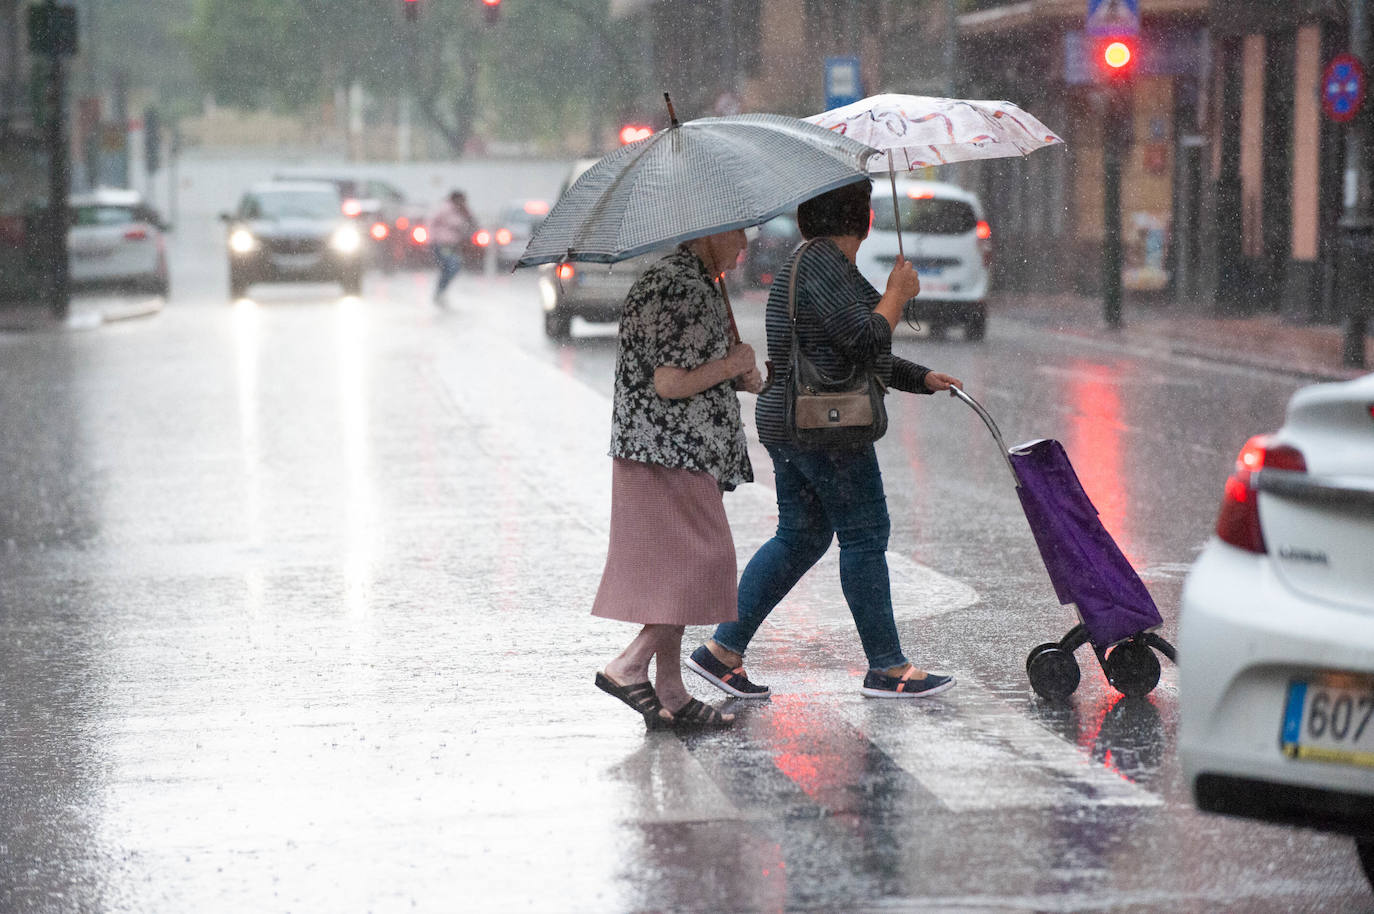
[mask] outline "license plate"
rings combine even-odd
[[[322,255],[315,253],[306,254],[274,254],[271,259],[274,265],[281,269],[291,271],[302,271],[311,269],[319,265],[322,260]]]
[[[1332,675],[1307,680],[1294,680],[1289,684],[1280,741],[1283,752],[1293,759],[1329,762],[1374,768],[1374,680],[1356,675]]]
[[[930,277],[936,277],[941,275],[943,271],[943,267],[935,266],[928,266],[924,267],[918,266],[916,270],[919,276],[923,278]]]

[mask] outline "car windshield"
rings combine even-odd
[[[258,194],[246,200],[243,210],[245,217],[266,219],[299,218],[326,219],[337,217],[340,213],[340,202],[335,194],[325,191],[303,190],[284,190]]]
[[[128,224],[139,220],[139,215],[132,207],[104,205],[87,205],[74,207],[72,211],[72,224],[76,226],[108,226]]]
[[[951,235],[968,233],[975,229],[977,220],[972,208],[968,203],[958,200],[900,197],[898,206],[902,231],[920,234]],[[889,199],[879,199],[876,195],[873,201],[874,214],[872,229],[883,231],[893,231],[895,227],[893,210]]]

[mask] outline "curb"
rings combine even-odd
[[[110,298],[73,301],[65,318],[56,318],[45,306],[27,305],[7,308],[0,305],[0,332],[28,332],[54,330],[91,330],[108,323],[153,316],[161,312],[166,302],[160,295],[141,299]]]

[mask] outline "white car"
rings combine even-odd
[[[921,292],[907,304],[904,316],[928,326],[935,335],[954,325],[962,326],[967,340],[982,340],[986,324],[986,298],[990,287],[991,229],[977,196],[952,184],[901,178],[896,181],[897,204],[895,213],[890,184],[880,177],[873,187],[871,232],[858,250],[856,265],[867,280],[879,290],[883,290],[899,252],[897,225],[900,216],[902,250],[921,276]]]
[[[92,192],[72,196],[69,200],[71,224],[68,231],[69,279],[75,287],[129,287],[165,296],[170,291],[163,223],[137,191],[114,189],[98,189]]]
[[[1374,883],[1374,373],[1351,381],[1307,386],[1294,394],[1280,430],[1247,441],[1225,486],[1216,532],[1190,571],[1183,592],[1179,635],[1180,757],[1185,775],[1200,809],[1353,835],[1366,876]]]

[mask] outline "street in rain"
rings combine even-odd
[[[1369,0],[1330,6],[1254,0],[1061,4],[916,0],[351,0],[283,5],[234,0],[0,1],[0,913],[298,912],[1374,912],[1374,398],[1366,67]],[[614,450],[638,427],[624,389],[645,332],[665,356],[649,366],[649,399],[736,402],[752,481],[719,487],[738,574],[809,521],[839,535],[758,628],[739,667],[710,658],[714,626],[680,622],[685,705],[653,663],[662,714],[611,675],[641,625],[591,614],[626,538]],[[885,499],[892,624],[911,669],[871,664],[852,514],[799,522],[795,467],[831,445],[775,445],[768,404],[791,374],[789,305],[821,300],[798,246],[819,235],[890,369],[885,432],[872,445]],[[669,508],[636,522],[651,585],[692,568]],[[872,189],[862,228],[817,227],[809,205]],[[698,272],[706,324],[672,324],[687,312],[665,263]],[[726,363],[743,346],[755,360],[682,395],[657,385]],[[924,397],[900,386],[913,377],[959,381]]]

